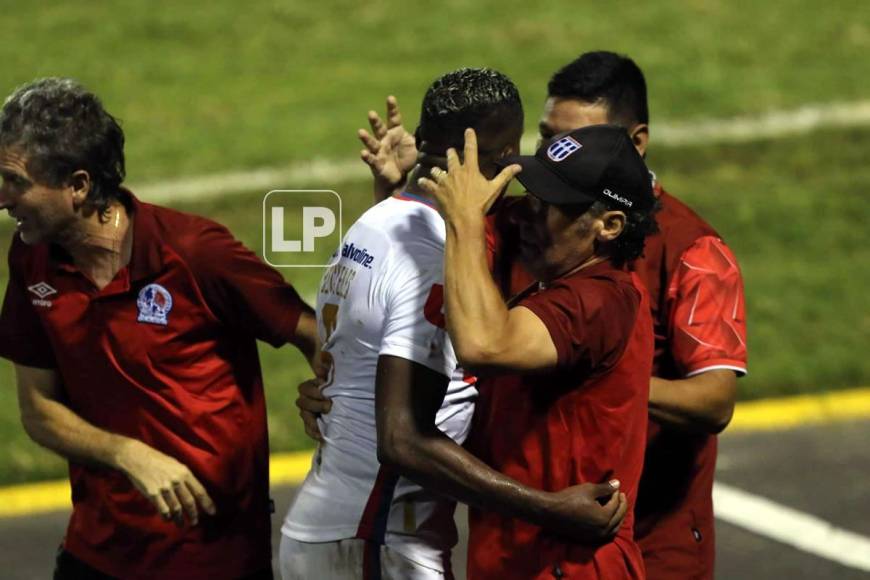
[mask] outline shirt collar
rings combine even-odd
[[[128,201],[124,204],[129,214],[131,224],[133,228],[133,237],[130,263],[128,267],[131,281],[140,280],[162,270],[164,262],[161,243],[154,212],[154,206],[141,202],[130,192],[125,190],[128,194]],[[69,254],[60,245],[52,244],[49,248],[49,256],[53,266],[61,270],[72,272],[77,271]]]
[[[129,197],[131,201],[129,209],[132,215],[133,237],[131,259],[129,266],[131,281],[139,280],[147,277],[162,270],[164,263],[161,239],[156,218],[154,214],[155,206],[141,202],[131,193]]]

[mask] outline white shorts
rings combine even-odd
[[[282,580],[305,580],[318,579],[343,580],[453,580],[452,569],[442,572],[422,565],[406,558],[386,546],[378,546],[359,539],[347,539],[333,542],[313,543],[297,541],[282,534],[279,552],[279,563]]]

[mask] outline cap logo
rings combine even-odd
[[[632,207],[633,203],[632,201],[613,192],[609,189],[605,189],[601,192],[605,195],[628,207]]]
[[[547,150],[547,155],[553,162],[561,162],[572,154],[582,148],[582,145],[572,137],[566,136],[552,143]]]

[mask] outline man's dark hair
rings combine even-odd
[[[641,210],[627,210],[623,207],[612,206],[605,202],[595,201],[589,209],[589,216],[593,219],[602,215],[607,211],[618,210],[623,211],[626,216],[626,222],[623,230],[617,238],[599,247],[596,251],[607,256],[613,265],[618,268],[631,263],[642,255],[647,237],[658,232],[659,230],[655,215],[660,208],[660,203],[657,199],[652,208]]]
[[[548,84],[548,97],[554,97],[575,99],[591,103],[603,102],[608,109],[610,120],[627,128],[638,123],[647,124],[649,120],[646,83],[642,72],[635,62],[626,56],[606,51],[586,52],[555,73]]]
[[[75,171],[86,170],[90,176],[91,186],[86,200],[99,211],[104,211],[113,198],[127,201],[127,193],[119,187],[125,178],[124,134],[117,120],[105,111],[99,98],[71,79],[53,77],[40,79],[20,87],[7,98],[0,112],[0,147],[18,150],[27,157],[27,171],[37,180],[53,187],[64,186]]]
[[[518,89],[506,75],[488,68],[463,68],[444,75],[435,80],[427,91],[423,100],[420,120],[416,135],[419,144],[423,141],[446,143],[452,147],[461,147],[464,141],[464,130],[469,127],[477,129],[491,119],[498,118],[521,127],[523,122],[523,108]]]

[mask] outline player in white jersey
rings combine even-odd
[[[580,533],[588,528],[588,510],[602,508],[593,500],[607,490],[614,524],[625,514],[619,498],[606,484],[551,493],[530,489],[489,468],[459,446],[469,431],[476,390],[464,380],[444,328],[442,301],[445,225],[433,202],[411,180],[407,190],[372,207],[348,231],[337,254],[337,263],[325,272],[318,295],[317,318],[324,352],[331,369],[323,394],[332,399],[332,409],[318,422],[322,440],[309,473],[284,519],[280,554],[283,578],[451,578],[450,550],[457,540],[453,519],[453,498],[481,507],[521,517],[564,533]],[[437,154],[461,142],[464,127],[473,126],[478,131],[481,167],[494,176],[496,159],[519,150],[523,111],[515,86],[502,74],[487,69],[463,69],[440,77],[430,88],[423,103],[418,139]]]

